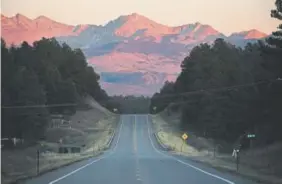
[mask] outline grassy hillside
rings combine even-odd
[[[180,114],[176,113],[172,113],[168,116],[167,112],[164,111],[156,115],[152,115],[153,123],[159,142],[169,148],[172,153],[187,156],[193,160],[204,163],[216,168],[231,172],[236,173],[241,175],[263,183],[273,183],[277,184],[282,182],[282,173],[281,162],[282,146],[281,142],[276,143],[266,147],[258,147],[241,151],[240,156],[240,165],[239,172],[236,171],[236,161],[234,157],[232,157],[233,144],[225,142],[224,140],[215,140],[198,135],[197,132],[190,131],[186,131],[189,137],[185,144],[182,146],[183,140],[180,138],[183,132],[178,128],[180,123]]]
[[[110,140],[118,123],[119,116],[110,112],[101,106],[91,97],[87,97],[85,100],[85,104],[87,104],[88,108],[83,110],[77,110],[77,112],[69,118],[70,120],[69,124],[50,127],[45,131],[45,139],[39,142],[35,145],[23,148],[18,148],[6,150],[2,150],[2,169],[1,173],[2,179],[2,183],[10,183],[19,179],[34,176],[36,175],[36,153],[39,148],[41,150],[40,157],[40,172],[44,172],[83,159],[100,154],[105,149],[107,149],[109,140]],[[63,145],[75,145],[81,147],[81,153],[58,154],[58,150],[60,139]]]

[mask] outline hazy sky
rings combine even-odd
[[[77,24],[92,24],[103,25],[109,21],[116,18],[121,15],[127,15],[135,12],[143,15],[153,20],[163,24],[173,26],[197,22],[211,25],[216,29],[228,35],[232,32],[236,32],[254,28],[262,31],[268,33],[276,29],[278,21],[270,17],[270,10],[274,8],[274,4],[275,0],[98,0],[14,0],[1,0],[1,13],[7,16],[11,16],[20,13],[30,18],[34,18],[40,15],[44,15],[57,21],[74,25]]]

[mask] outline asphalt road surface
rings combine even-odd
[[[102,155],[98,157],[90,159],[61,168],[25,182],[27,184],[236,184],[254,184],[254,183],[240,178],[208,167],[191,161],[187,158],[177,157],[161,150],[152,133],[150,116],[146,115],[121,115],[120,124],[112,143],[111,148]]]

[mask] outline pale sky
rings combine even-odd
[[[1,13],[8,17],[20,13],[30,18],[34,18],[40,15],[44,15],[56,21],[73,25],[80,24],[90,24],[103,25],[121,15],[125,15],[133,13],[137,13],[145,16],[159,23],[171,26],[176,26],[191,23],[199,22],[203,24],[209,24],[219,31],[227,35],[233,32],[237,32],[247,30],[254,28],[259,30],[268,34],[275,30],[278,25],[278,21],[270,17],[270,10],[274,8],[274,4],[275,0],[99,0],[101,1],[93,0],[1,0]]]

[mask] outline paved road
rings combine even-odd
[[[76,163],[66,167],[50,172],[39,177],[25,182],[27,184],[114,184],[200,184],[253,184],[252,182],[243,180],[237,177],[217,171],[214,169],[192,162],[187,159],[173,156],[162,151],[157,144],[155,139],[152,134],[150,119],[148,115],[122,115],[120,122],[120,126],[113,141],[111,149],[109,150],[99,157]]]

